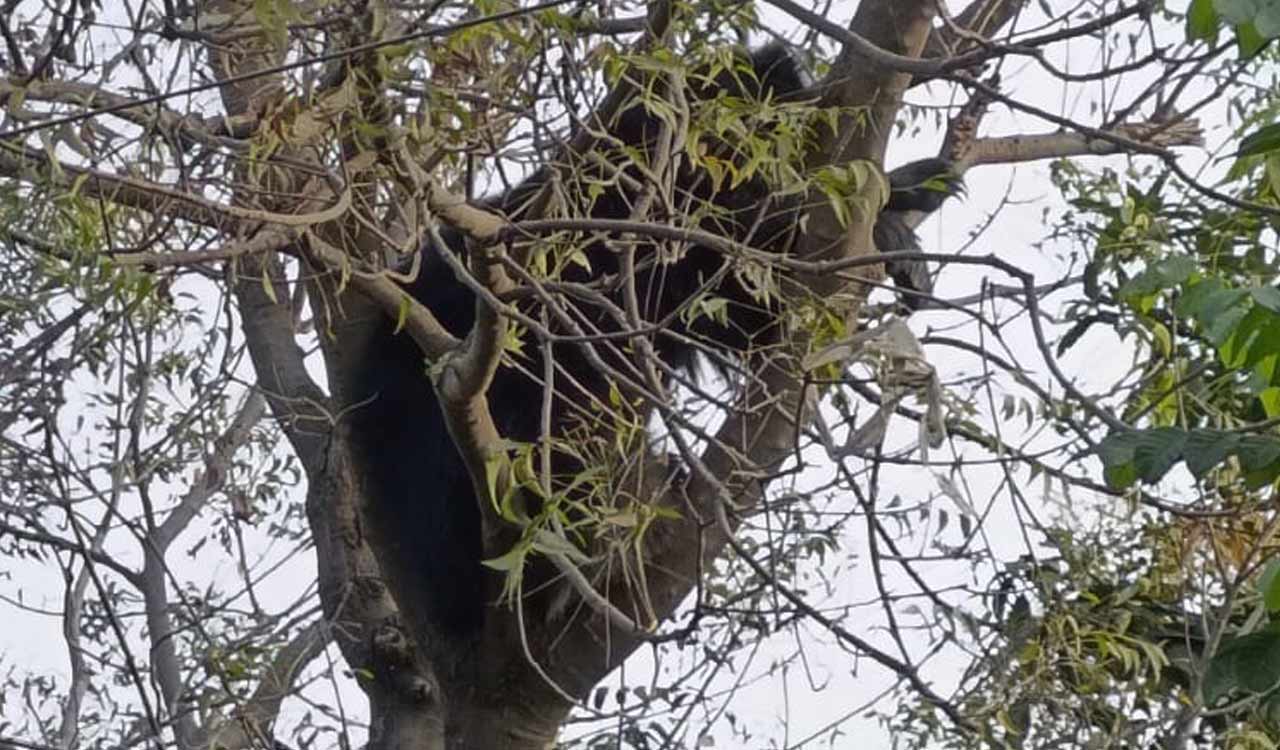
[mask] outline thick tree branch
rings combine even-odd
[[[332,409],[327,396],[312,379],[306,369],[303,352],[294,338],[292,307],[278,262],[269,258],[251,258],[245,260],[232,278],[250,357],[258,377],[258,385],[271,408],[274,418],[293,447],[309,477],[323,472],[325,448],[332,428]]]
[[[360,685],[370,700],[371,748],[438,747],[442,707],[430,666],[413,657],[391,674],[379,658],[378,633],[401,632],[400,612],[386,588],[387,579],[374,556],[360,512],[362,474],[352,456],[342,416],[309,377],[294,336],[292,300],[277,258],[251,255],[234,268],[241,273],[234,286],[253,365],[276,418],[289,437],[307,472],[306,512],[316,547],[320,600],[333,637],[348,664],[361,676]],[[307,282],[314,313],[328,323],[320,339],[336,403],[354,407],[343,389],[352,358],[363,356],[361,345],[379,326],[373,315],[383,314],[363,295],[344,295],[335,280],[347,278],[353,256],[365,262],[381,253],[353,210],[304,230],[295,253],[313,262],[318,252],[326,261],[304,265],[300,272],[337,270],[335,274],[321,273]],[[278,48],[266,37],[253,35],[214,40],[209,49],[214,78],[220,81],[224,105],[231,117],[261,113],[284,94]],[[282,183],[258,192],[247,169],[237,169],[238,203],[260,201],[294,208],[314,202],[333,188],[316,177],[300,179],[284,167],[275,173]],[[282,166],[311,163],[319,176],[319,149],[281,149]],[[404,295],[387,280],[357,276],[356,286],[375,289],[401,300]],[[332,118],[317,118],[318,132],[313,137],[333,137],[346,113],[332,113]],[[378,48],[384,40],[376,39],[328,56],[334,59]],[[366,166],[353,161],[345,163],[345,176],[367,182]],[[251,3],[237,0],[220,6],[251,17]],[[344,238],[336,244],[349,251],[352,237],[360,251],[347,254],[327,244],[329,238]],[[415,332],[430,326],[411,312]],[[385,9],[372,2],[362,9],[370,15]],[[442,335],[437,342],[442,348],[453,343]],[[334,45],[343,45],[343,35],[335,36]]]
[[[1071,131],[1030,135],[978,138],[964,154],[963,160],[970,166],[982,164],[1004,164],[1074,156],[1128,153],[1132,150],[1115,141],[1096,138],[1084,133]],[[1197,120],[1186,120],[1174,124],[1154,123],[1130,123],[1111,128],[1106,131],[1119,139],[1138,141],[1160,148],[1203,146],[1203,132]]]

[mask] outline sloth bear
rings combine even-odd
[[[405,570],[418,571],[419,579],[407,583],[425,593],[427,613],[442,635],[463,639],[479,630],[486,602],[493,598],[490,575],[481,566],[480,517],[471,478],[450,437],[430,383],[422,353],[389,317],[364,354],[353,393],[362,403],[351,414],[351,436],[368,483],[365,518],[378,526]],[[624,309],[622,294],[616,289],[624,241],[635,247],[635,289],[644,322],[653,325],[652,345],[668,373],[691,372],[699,350],[732,354],[777,341],[776,314],[760,302],[720,252],[701,246],[676,247],[656,241],[583,239],[585,262],[564,264],[559,280],[598,284],[601,296]],[[648,154],[664,120],[642,104],[623,109],[598,140],[593,152],[604,157],[555,173],[546,167],[504,194],[485,200],[482,205],[516,220],[548,179],[559,179],[557,198],[570,202],[570,215],[607,219],[631,219],[636,200],[649,182],[635,155]],[[660,200],[648,213],[662,219],[695,216],[697,227],[768,252],[785,253],[798,224],[801,195],[775,195],[766,179],[756,174],[734,185],[684,161],[677,166],[673,191],[664,198],[674,210],[664,217]],[[685,98],[693,108],[724,93],[746,102],[803,100],[813,83],[806,69],[782,45],[770,45],[748,53],[734,52],[739,68],[690,79]],[[558,437],[586,413],[593,398],[608,405],[610,383],[583,348],[593,345],[606,363],[626,372],[628,339],[605,337],[590,344],[556,343],[552,356],[556,372],[551,430]],[[504,439],[528,443],[540,439],[543,360],[541,342],[528,341],[498,369],[487,395],[494,420]],[[960,186],[946,162],[934,158],[908,165],[890,174],[892,197],[873,230],[880,251],[919,249],[918,241],[905,218],[909,211],[933,212]],[[428,242],[421,252],[419,272],[405,291],[427,307],[454,336],[465,338],[474,320],[475,297],[442,261],[439,248]],[[912,308],[927,297],[929,277],[924,265],[898,262],[889,267],[899,286],[910,285],[902,302]],[[618,333],[624,327],[597,305],[575,299],[574,320],[592,335]],[[712,295],[725,305],[721,316],[688,314],[690,300]],[[455,253],[465,254],[464,236],[444,225],[437,236]],[[733,151],[729,143],[712,145],[717,153]],[[652,85],[661,93],[665,78]]]

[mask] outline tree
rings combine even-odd
[[[1258,83],[1276,9],[1196,0],[1184,14],[1147,1],[1090,4],[1061,13],[1008,0],[978,0],[953,15],[924,0],[864,0],[855,11],[776,0],[761,4],[449,4],[226,2],[10,5],[0,14],[6,119],[0,149],[6,243],[0,371],[0,541],[22,571],[59,570],[68,681],[25,680],[23,718],[0,737],[15,746],[272,746],[294,700],[292,742],[353,743],[343,702],[313,697],[316,679],[355,680],[366,699],[370,746],[407,747],[683,746],[728,735],[749,743],[760,727],[719,707],[707,689],[775,634],[820,634],[837,660],[855,656],[906,697],[885,719],[897,738],[967,747],[1267,741],[1274,669],[1271,487],[1275,484],[1272,217],[1276,214],[1274,100]],[[774,258],[725,247],[787,323],[787,344],[744,357],[731,390],[691,381],[669,393],[645,331],[632,320],[630,356],[653,378],[624,388],[595,428],[523,446],[504,442],[484,394],[491,372],[547,338],[511,301],[535,299],[541,315],[571,315],[592,297],[558,275],[604,224],[558,213],[549,188],[534,215],[510,223],[472,199],[547,164],[571,172],[601,153],[599,123],[636,102],[670,118],[678,154],[731,181],[766,170],[806,200],[793,253]],[[390,531],[361,521],[374,499],[347,429],[359,359],[389,314],[421,348],[455,441],[481,492],[487,574],[507,594],[487,609],[481,637],[465,644],[439,631],[395,555]],[[969,256],[956,232],[944,231],[945,253],[877,253],[871,238],[889,144],[940,151],[959,169],[1055,159],[1054,178],[1070,205],[1044,237],[1079,255],[1057,265],[979,235],[991,252]],[[662,92],[722,59],[727,43],[788,36],[822,74],[811,101],[767,113],[718,98],[696,106]],[[464,341],[401,292],[399,263],[443,224],[470,237],[469,277],[484,301]],[[885,259],[941,262],[945,305],[919,337],[874,298]],[[1206,116],[1243,125],[1239,163],[1214,187],[1187,166]],[[701,207],[653,203],[619,233],[680,248]],[[263,576],[305,544],[314,545],[317,611],[305,586],[265,594]],[[643,646],[681,661],[681,676],[609,677]],[[582,459],[573,490],[608,500],[594,504],[550,481],[545,454],[554,448]],[[1130,173],[1088,172],[1087,155],[1132,155]],[[1186,503],[1150,490],[1181,460]],[[992,109],[1021,117],[1017,135],[984,136]],[[695,147],[714,137],[752,158],[725,162]],[[234,559],[237,583],[183,568]],[[1086,347],[1107,347],[1114,371],[1072,358]],[[652,164],[654,192],[669,185],[680,159]],[[933,114],[902,105],[905,91],[944,105]],[[1042,93],[1091,99],[1086,116]],[[721,302],[709,293],[688,314],[716,316]],[[634,481],[671,473],[669,450],[687,482]],[[776,657],[782,672],[806,662],[799,649]],[[349,673],[320,660],[333,645]],[[175,565],[180,537],[196,565]],[[548,513],[521,512],[530,496]],[[1121,514],[1116,497],[1144,510]]]

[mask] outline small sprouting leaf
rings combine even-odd
[[[517,547],[498,557],[487,559],[482,561],[483,565],[494,570],[505,572],[520,570],[523,566],[526,555],[525,549],[522,545]]]
[[[263,264],[260,279],[263,291],[273,304],[279,303],[269,271],[267,264]]]
[[[1259,576],[1258,587],[1263,596],[1264,604],[1269,612],[1280,612],[1280,560],[1271,560]]]
[[[408,295],[402,295],[398,305],[397,314],[394,332],[398,334],[404,327],[406,323],[412,301]]]

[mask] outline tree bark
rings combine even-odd
[[[579,614],[570,624],[549,616],[538,597],[524,601],[524,628],[536,669],[526,659],[515,612],[492,608],[471,664],[442,683],[447,711],[447,748],[524,748],[549,746],[571,707],[564,694],[580,700],[643,642],[633,634],[613,629],[598,616]],[[737,510],[748,509],[764,495],[763,481],[726,481],[741,468],[735,455],[747,457],[752,476],[766,476],[791,454],[797,414],[804,414],[801,376],[794,369],[771,366],[764,374],[768,392],[754,395],[774,400],[768,409],[749,408],[730,419],[718,438],[735,453],[713,447],[704,460],[722,486],[695,481],[691,493],[695,515],[678,498],[663,499],[683,520],[662,522],[649,539],[648,594],[659,618],[669,617],[694,588],[699,574],[729,543],[727,531],[714,523],[726,486],[732,487]],[[838,132],[809,157],[810,168],[866,158],[879,164],[909,77],[846,51],[831,73],[825,105],[859,110],[843,119]],[[929,0],[895,1],[862,2],[851,29],[881,48],[904,55],[918,55],[930,31],[933,5]],[[874,211],[848,227],[842,225],[824,199],[807,219],[801,257],[836,258],[874,252],[870,239]],[[842,289],[846,282],[824,278],[802,280],[817,294],[843,293],[864,298],[867,290]],[[621,582],[608,592],[610,600],[623,611],[632,611],[634,593]]]
[[[373,710],[372,747],[523,750],[550,747],[572,706],[643,642],[634,632],[620,632],[596,614],[576,613],[570,622],[552,612],[553,595],[544,593],[524,599],[521,611],[490,605],[480,637],[459,644],[433,631],[421,615],[420,593],[399,588],[395,560],[357,514],[363,483],[340,420],[324,436],[325,448],[309,466],[308,512],[316,535],[326,613],[361,635],[342,639],[344,654],[357,670],[368,669],[373,678],[362,680]],[[730,419],[704,461],[716,481],[694,480],[690,507],[683,498],[662,498],[683,520],[661,522],[648,537],[648,601],[659,618],[668,618],[695,587],[699,573],[728,545],[735,521],[724,524],[725,493],[732,489],[736,511],[749,510],[763,495],[766,475],[790,455],[798,414],[804,419],[807,395],[795,367],[772,364],[763,371],[765,390],[754,389],[750,398],[770,401],[769,408],[747,408]],[[879,163],[909,77],[847,50],[833,68],[822,105],[846,108],[834,134],[807,158],[811,168],[866,159]],[[380,312],[362,294],[330,287],[312,301],[339,300],[342,314],[331,320],[333,336],[321,336],[334,397],[329,413],[339,415],[361,395],[348,392],[347,380]],[[876,46],[901,55],[918,55],[930,31],[932,0],[864,0],[851,25],[852,30]],[[845,227],[822,199],[806,220],[801,258],[837,258],[869,253],[873,209]],[[260,111],[273,88],[259,79],[252,88],[226,86],[224,100],[231,116]],[[867,290],[830,278],[800,280],[816,294],[846,294],[854,307]],[[624,612],[644,611],[634,591],[623,581],[606,592],[611,602]],[[242,303],[270,310],[269,300],[253,289],[258,269],[244,276]],[[263,50],[240,50],[235,73],[266,62]],[[530,574],[548,581],[554,574],[542,559]],[[272,334],[281,343],[293,335],[279,322]],[[354,221],[345,233],[358,246],[361,228]],[[407,617],[397,619],[387,588]],[[498,574],[490,571],[491,590],[497,592]],[[751,479],[734,478],[745,467]]]
[[[390,596],[359,517],[359,481],[340,428],[335,429],[335,403],[309,378],[294,334],[294,315],[281,262],[277,258],[254,255],[232,261],[229,269],[251,358],[273,414],[294,447],[308,479],[306,510],[316,547],[320,600],[335,640],[370,700],[371,725],[369,747],[375,750],[443,747],[439,696],[428,668],[416,658],[411,637],[403,631],[398,608]],[[277,64],[280,54],[265,36],[237,34],[228,39],[214,39],[208,53],[213,74],[223,82]],[[307,205],[309,197],[291,177],[292,166],[263,172],[289,184],[273,184],[261,192],[247,167],[240,166],[235,172],[235,204],[284,211]],[[228,83],[219,89],[228,117],[253,119],[279,100],[285,88],[279,73]],[[230,17],[252,17],[252,2],[211,3]],[[314,163],[314,156],[302,151],[281,153],[292,164]],[[316,310],[324,310],[323,294],[311,296]],[[353,300],[356,309],[372,314],[369,307]],[[312,289],[321,289],[323,282],[313,282]],[[270,205],[274,201],[287,201],[290,205]]]

